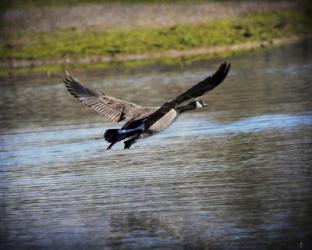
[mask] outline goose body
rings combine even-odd
[[[178,116],[178,112],[174,109],[172,109],[161,118],[152,125],[149,129],[150,132],[154,134],[162,131],[169,127],[174,121]]]
[[[70,93],[79,101],[88,106],[95,111],[114,122],[126,122],[120,129],[107,129],[104,135],[105,140],[110,143],[107,149],[109,149],[116,143],[120,141],[124,141],[124,149],[129,149],[133,143],[142,138],[153,135],[162,131],[169,127],[181,113],[201,108],[208,106],[201,100],[196,98],[204,94],[218,85],[224,80],[228,73],[231,65],[224,62],[213,75],[208,77],[183,93],[173,100],[165,103],[159,107],[143,107],[136,104],[108,96],[102,93],[95,92],[83,86],[80,82],[67,72],[64,80],[65,86]],[[192,98],[192,101],[183,105],[182,104]]]

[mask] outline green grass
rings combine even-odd
[[[295,34],[300,34],[308,32],[311,25],[311,21],[300,13],[296,11],[283,11],[285,12],[258,13],[245,17],[241,17],[231,20],[218,20],[204,24],[194,25],[182,25],[166,28],[142,28],[122,31],[122,30],[111,29],[104,32],[90,29],[86,30],[67,30],[44,33],[30,33],[14,34],[3,43],[0,44],[0,59],[6,59],[10,58],[19,59],[53,59],[65,57],[69,57],[73,58],[78,57],[92,55],[133,54],[160,52],[172,49],[184,50],[192,48],[234,44],[250,41],[269,40],[273,38],[284,37]]]
[[[111,29],[104,32],[95,29],[81,30],[67,30],[45,33],[27,33],[13,34],[6,40],[0,44],[0,59],[4,60],[9,59],[57,59],[66,57],[75,58],[92,55],[133,54],[137,54],[159,52],[164,52],[171,49],[186,50],[194,48],[201,48],[226,45],[238,44],[250,41],[259,41],[308,33],[311,28],[312,24],[311,20],[299,11],[278,11],[280,12],[260,13],[256,13],[248,16],[235,18],[230,20],[218,20],[202,24],[192,25],[180,25],[164,28],[139,28],[127,30],[123,30]],[[49,66],[43,66],[44,69]]]

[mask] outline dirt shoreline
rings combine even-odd
[[[216,55],[224,53],[228,53],[240,51],[244,51],[258,48],[262,47],[273,46],[289,45],[300,41],[307,38],[300,36],[291,36],[293,37],[278,38],[267,41],[263,41],[249,42],[238,44],[221,46],[217,46],[206,48],[196,48],[188,50],[170,50],[163,52],[156,53],[134,54],[129,54],[109,56],[100,56],[100,55],[75,58],[49,59],[25,60],[18,60],[16,59],[0,61],[0,68],[8,68],[12,69],[25,67],[30,68],[39,66],[52,65],[82,64],[101,63],[121,62],[134,61],[146,60],[153,59],[174,59],[183,57],[187,57],[205,55]]]
[[[195,24],[207,22],[218,19],[229,19],[259,11],[263,12],[277,10],[287,10],[295,7],[299,4],[293,1],[271,2],[224,2],[220,3],[212,2],[181,4],[177,3],[173,4],[131,4],[127,5],[123,4],[94,4],[66,7],[51,7],[12,9],[0,12],[0,30],[4,35],[19,32],[46,32],[65,29],[73,29],[82,30],[88,28],[93,28],[101,30],[105,30],[111,28],[123,29],[139,27],[165,27],[183,24]]]

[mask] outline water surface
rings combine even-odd
[[[203,99],[209,104],[208,109],[183,115],[169,129],[158,135],[138,142],[129,150],[124,151],[122,144],[116,146],[110,151],[106,151],[107,143],[101,138],[105,129],[115,126],[81,105],[68,94],[60,80],[41,77],[7,79],[1,84],[0,103],[0,243],[1,249],[263,249],[308,249],[312,247],[312,173],[312,106],[311,102],[312,62],[311,42],[286,48],[274,49],[225,59],[232,62],[232,69],[226,81]],[[213,72],[221,61],[199,62],[184,68],[156,68],[149,71],[111,75],[96,74],[77,72],[79,78],[91,88],[101,90],[108,94],[144,105],[152,106],[161,104]]]

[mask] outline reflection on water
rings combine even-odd
[[[311,174],[312,156],[312,109],[311,105],[312,57],[310,44],[305,44],[285,49],[276,49],[260,53],[230,58],[233,68],[226,82],[204,98],[209,105],[207,110],[185,114],[167,130],[156,136],[139,141],[131,150],[124,151],[121,144],[109,152],[104,149],[108,146],[101,137],[105,129],[113,126],[79,104],[67,93],[61,83],[54,84],[52,79],[19,79],[2,85],[0,113],[0,157],[1,161],[0,178],[0,249],[221,249],[256,249],[267,248],[311,249],[312,223],[312,178]],[[202,62],[190,66],[186,69],[171,69],[117,76],[85,75],[79,76],[93,88],[102,89],[107,93],[141,104],[153,106],[173,97],[191,84],[200,80],[215,69],[218,63]]]

